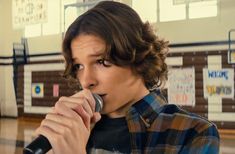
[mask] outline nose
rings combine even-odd
[[[78,78],[83,89],[90,89],[94,88],[97,84],[98,83],[96,78],[95,71],[92,69],[88,68],[84,68],[82,72],[79,73]]]

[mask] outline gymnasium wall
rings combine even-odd
[[[192,105],[186,105],[188,106],[180,105],[186,110],[198,114],[216,123],[219,128],[224,128],[228,129],[235,128],[235,122],[234,118],[235,114],[234,84],[235,79],[234,74],[234,70],[235,64],[228,64],[227,59],[227,50],[215,50],[213,51],[187,52],[185,53],[170,53],[168,57],[173,58],[181,59],[182,63],[179,65],[172,65],[172,68],[181,68],[179,69],[193,68],[195,71],[195,104],[191,106]],[[207,96],[204,88],[208,83],[205,81],[203,76],[207,74],[207,72],[203,72],[203,69],[213,70],[217,70],[221,71],[223,68],[226,73],[226,69],[230,69],[232,75],[231,79],[233,80],[233,85],[229,85],[228,87],[224,86],[225,83],[216,87],[217,89],[210,91],[209,95]],[[224,96],[225,93],[230,93],[231,97]],[[226,88],[230,88],[226,92]],[[211,85],[216,85],[215,83]]]
[[[171,44],[180,43],[207,42],[216,40],[221,41],[226,41],[228,36],[228,32],[231,28],[235,28],[235,20],[231,20],[232,14],[235,14],[235,0],[220,0],[219,15],[218,17],[199,19],[177,21],[169,22],[157,23],[154,25],[157,30],[157,34],[169,40]],[[21,114],[24,106],[23,100],[17,100],[16,102],[13,83],[13,68],[11,64],[7,65],[3,64],[5,65],[0,65],[0,105],[1,115],[6,116],[11,116],[16,117]],[[24,35],[23,29],[16,30],[12,29],[11,0],[0,0],[0,56],[5,57],[12,57],[12,46],[13,42],[20,42],[20,40]],[[56,52],[60,52],[61,48],[62,34],[45,36],[42,37],[28,38],[29,50],[29,55],[36,54],[51,53]],[[169,56],[178,56],[177,54],[182,52],[185,53],[189,53],[193,54],[201,51],[207,52],[203,45],[200,50],[193,50],[193,52],[186,50],[177,50],[177,51],[173,48],[169,51],[176,53]],[[185,107],[191,111],[195,111],[198,109],[202,115],[206,116],[206,112],[205,106],[200,106],[195,108]],[[47,64],[52,57],[36,57],[39,61],[47,59],[43,63]],[[208,105],[208,101],[201,97],[202,92],[200,92],[200,99],[195,102],[200,102]],[[0,59],[0,63],[11,63],[13,59],[9,58],[10,59]],[[52,98],[45,101],[47,105],[47,102],[51,106],[56,98]],[[224,52],[228,47],[226,44],[223,48],[216,48]],[[189,66],[193,65],[185,61],[182,65]],[[50,91],[47,96],[51,95],[51,84],[49,88],[45,87]],[[130,0],[125,0],[126,3],[130,4]],[[206,66],[206,60],[202,64]],[[57,57],[54,59],[62,59],[62,57],[58,58]],[[24,96],[21,92],[21,98]],[[40,98],[37,99],[39,103]],[[196,65],[197,61],[194,61]],[[61,65],[61,71],[63,68]],[[227,106],[230,108],[233,106]],[[21,101],[18,105],[17,103]],[[19,83],[23,83],[22,81]]]
[[[203,89],[205,82],[203,78],[203,69],[228,69],[232,70],[233,74],[232,78],[233,82],[233,89],[235,80],[234,73],[235,64],[228,64],[227,59],[227,50],[222,49],[220,50],[203,50],[195,52],[194,50],[181,52],[179,51],[184,49],[178,49],[178,52],[173,52],[170,51],[167,60],[167,62],[170,67],[169,73],[171,73],[171,69],[182,69],[193,68],[195,77],[195,93],[194,91],[195,99],[195,103],[192,105],[180,105],[186,110],[202,116],[214,122],[219,128],[234,129],[235,127],[235,121],[233,117],[235,116],[235,111],[234,88],[233,91],[233,98],[224,98],[223,96],[213,97],[205,97]],[[78,86],[69,86],[67,81],[61,77],[64,67],[61,56],[57,56],[54,60],[49,60],[54,58],[47,58],[48,60],[37,60],[28,64],[19,66],[18,73],[17,101],[18,116],[44,116],[49,111],[51,106],[53,106],[60,96],[69,96],[73,94],[78,90]],[[36,94],[37,85],[41,91]],[[172,104],[176,102],[168,102]]]

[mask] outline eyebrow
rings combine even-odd
[[[103,56],[104,54],[104,52],[100,52],[99,50],[99,52],[89,55],[89,57],[94,57]]]
[[[95,57],[104,56],[105,52],[105,50],[103,53],[103,50],[98,50],[100,51],[96,51],[96,53],[88,55],[90,56],[88,57]],[[74,57],[76,58],[72,57],[73,62],[74,61],[78,58]]]

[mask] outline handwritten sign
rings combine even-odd
[[[203,69],[203,75],[204,97],[206,98],[209,96],[220,96],[223,98],[233,98],[234,96],[234,69],[227,69],[213,70]]]
[[[168,87],[168,99],[169,103],[178,104],[178,105],[193,106],[195,105],[195,69],[193,68],[173,68],[175,69],[170,69],[168,77],[168,82],[169,86]]]
[[[47,15],[48,17],[47,10],[47,0],[12,0],[12,19],[13,27],[14,29],[23,28],[27,25],[33,24],[44,23],[47,21]]]

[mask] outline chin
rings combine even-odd
[[[114,113],[114,111],[110,109],[105,106],[104,106],[102,110],[101,109],[100,114],[104,115],[108,115],[112,113],[113,111]]]

